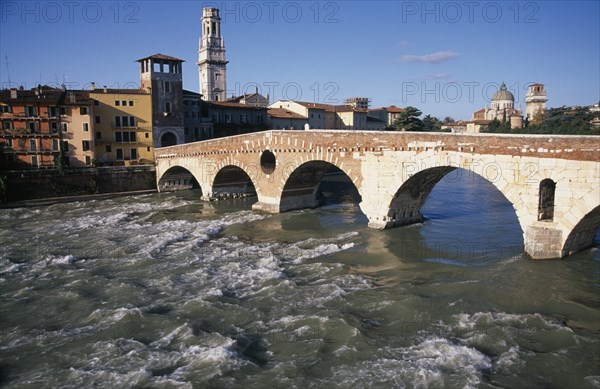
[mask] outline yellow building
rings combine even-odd
[[[94,100],[93,112],[94,118],[95,160],[97,165],[107,165],[154,164],[154,151],[152,131],[152,97],[148,91],[141,89],[96,89],[92,83],[92,89],[89,93],[90,98]]]

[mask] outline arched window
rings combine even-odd
[[[545,179],[540,182],[539,196],[538,219],[540,221],[552,221],[554,214],[554,204],[556,184],[553,180],[549,179]]]

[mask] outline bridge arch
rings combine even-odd
[[[173,146],[178,144],[178,142],[176,134],[170,131],[165,131],[160,137],[160,147],[166,147]]]
[[[320,185],[326,174],[339,174],[345,176],[352,184],[362,199],[362,195],[360,189],[356,183],[358,178],[352,176],[346,171],[335,164],[327,161],[315,159],[298,164],[289,165],[282,168],[283,173],[281,194],[279,207],[281,212],[296,209],[313,208],[323,204],[323,198],[319,191]]]
[[[564,257],[593,246],[595,237],[600,227],[600,204],[581,219],[569,234],[566,239],[561,252],[561,257]]]
[[[188,189],[201,189],[202,194],[206,193],[201,186],[200,183],[192,172],[188,168],[177,165],[169,168],[158,178],[158,188],[159,192]]]
[[[391,200],[388,213],[386,218],[387,222],[386,227],[392,227],[410,224],[422,221],[423,217],[421,213],[422,208],[433,189],[442,179],[450,174],[457,174],[457,179],[461,174],[466,174],[480,177],[492,186],[510,203],[514,211],[520,228],[523,232],[523,222],[519,214],[519,210],[515,205],[515,196],[511,196],[511,191],[506,189],[508,188],[505,181],[498,175],[494,173],[489,178],[471,171],[455,166],[438,166],[419,171],[403,182]]]
[[[257,195],[257,190],[251,177],[252,172],[248,169],[233,164],[230,164],[220,167],[212,182],[212,197],[221,197],[225,198],[234,197],[241,197]]]

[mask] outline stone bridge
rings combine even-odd
[[[477,173],[489,181],[512,203],[523,233],[526,252],[535,259],[564,257],[591,246],[600,224],[600,138],[589,136],[459,134],[320,130],[303,131],[269,131],[155,149],[157,179],[159,190],[199,186],[205,200],[228,193],[256,194],[258,199],[252,209],[273,213],[318,206],[318,186],[324,174],[332,170],[341,171],[353,182],[361,197],[360,207],[369,220],[369,227],[381,229],[414,223],[422,220],[420,210],[436,183],[453,169],[462,168]]]

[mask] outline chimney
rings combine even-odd
[[[95,91],[95,82],[91,82],[91,91]]]
[[[17,89],[15,88],[11,88],[10,91],[10,95],[11,99],[16,99],[18,96]]]
[[[71,103],[76,103],[76,98],[75,93],[71,91],[70,93],[69,91],[69,99]]]
[[[107,87],[105,84],[103,87],[103,93],[107,93]]]

